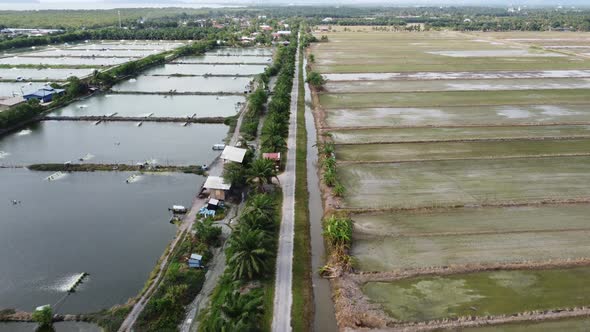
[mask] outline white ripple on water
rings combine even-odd
[[[62,292],[68,292],[74,284],[78,279],[81,273],[75,273],[64,276],[60,277],[47,284],[40,287],[41,289],[46,290]]]
[[[20,136],[30,135],[32,132],[32,130],[28,129],[25,129],[20,131],[15,135]]]

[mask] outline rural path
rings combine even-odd
[[[289,127],[289,132],[287,140],[287,163],[284,171],[279,177],[283,190],[282,217],[279,236],[279,243],[276,267],[276,272],[272,331],[279,332],[284,332],[291,331],[292,282],[292,264],[293,258],[294,224],[295,186],[296,175],[295,171],[296,157],[297,113],[297,108],[299,80],[299,47],[297,47],[295,70],[291,95]],[[298,36],[298,46],[299,44],[300,33]]]
[[[180,241],[183,233],[191,230],[199,209],[206,204],[207,199],[195,197],[190,209],[183,219],[180,225],[176,236],[173,240],[167,253],[162,260],[159,267],[159,271],[151,285],[136,303],[120,327],[118,331],[123,332],[133,331],[133,327],[139,315],[143,310],[145,306],[159,285],[165,272],[165,269],[172,253]],[[208,175],[221,176],[223,169],[223,161],[217,156],[209,167]],[[231,145],[235,145],[239,138],[239,129],[245,113],[246,107],[245,103],[240,112],[234,132],[231,137],[229,143]]]

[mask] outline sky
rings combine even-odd
[[[71,3],[72,7],[83,6],[88,6],[104,4],[129,3],[137,4],[138,8],[142,4],[178,5],[184,3],[192,5],[225,4],[240,4],[244,5],[253,4],[281,4],[285,5],[310,4],[333,5],[353,5],[374,4],[394,6],[438,6],[442,5],[449,6],[453,5],[456,6],[474,5],[487,6],[507,6],[512,5],[547,6],[554,7],[559,5],[568,6],[590,6],[590,0],[481,0],[263,0],[160,0],[150,0],[146,1],[136,0],[0,0],[0,3],[8,3],[39,2],[45,5],[60,4],[66,4]]]

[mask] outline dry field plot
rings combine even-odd
[[[590,289],[585,286],[590,267],[558,270],[520,270],[423,277],[388,282],[395,274],[408,269],[429,269],[446,266],[462,266],[468,271],[484,266],[520,263],[532,264],[550,261],[572,266],[571,260],[590,258],[590,143],[590,59],[579,51],[590,45],[590,34],[524,33],[490,34],[467,34],[452,32],[396,33],[353,27],[353,32],[322,32],[317,35],[328,35],[329,42],[313,44],[311,52],[316,56],[313,69],[324,74],[328,81],[317,97],[324,131],[336,145],[337,174],[346,190],[338,205],[353,213],[354,228],[351,252],[358,271],[379,272],[377,280],[357,275],[358,285],[364,294],[393,320],[420,321],[462,316],[489,316],[536,310],[590,305]],[[541,330],[556,327],[580,328],[588,325],[588,320],[568,320],[535,324]],[[519,331],[528,325],[503,325],[498,330]]]

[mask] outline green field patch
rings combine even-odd
[[[589,228],[588,215],[590,215],[590,206],[583,204],[567,205],[534,206],[474,208],[442,209],[373,214],[362,214],[353,216],[355,233],[358,237],[369,236],[388,236],[392,237],[434,235],[468,233],[473,234],[478,233],[539,231],[571,230]]]
[[[502,157],[577,154],[590,154],[590,139],[577,139],[569,140],[561,139],[559,140],[517,140],[495,141],[463,142],[443,142],[409,143],[373,144],[351,145],[338,145],[336,151],[336,158],[341,161],[390,161],[395,162],[400,161],[423,160],[457,159],[468,158],[485,158]]]
[[[453,127],[431,128],[390,128],[368,129],[334,130],[330,131],[332,138],[336,144],[357,144],[372,143],[405,142],[457,140],[494,139],[514,139],[535,137],[539,138],[554,137],[586,137],[590,136],[590,125],[575,125],[569,126],[557,125],[555,126],[528,126],[484,127]]]
[[[586,257],[590,257],[590,241],[587,240],[590,235],[590,230],[574,230],[570,231],[504,233],[492,234],[432,236],[390,237],[374,236],[356,233],[354,237],[351,253],[356,259],[358,269],[362,271],[388,271],[400,269],[469,264],[500,264]]]
[[[589,103],[590,89],[557,89],[555,90],[533,90],[511,91],[462,91],[399,93],[365,93],[343,94],[320,94],[320,104],[325,108],[358,108],[381,107],[417,107],[440,106],[472,106],[495,105],[527,105],[534,104],[538,105],[567,104],[580,104]]]
[[[578,78],[557,78],[555,79],[486,79],[464,80],[420,80],[404,81],[400,80],[380,81],[327,82],[324,86],[325,90],[329,93],[362,93],[385,92],[411,92],[434,91],[487,91],[510,90],[539,90],[562,89],[586,89],[590,88],[590,79]]]
[[[497,325],[475,328],[465,328],[460,331],[465,332],[528,332],[532,331],[539,332],[553,332],[557,331],[580,332],[585,332],[590,331],[590,319],[586,318],[574,318],[572,319],[565,319],[553,321],[532,322]]]
[[[526,202],[548,200],[584,199],[590,196],[590,157],[560,157],[553,158],[491,159],[473,160],[431,161],[416,163],[358,164],[343,164],[338,169],[338,176],[347,190],[342,203],[345,207],[362,209],[407,208],[442,206],[462,204],[495,204],[509,202]]]
[[[502,271],[477,273],[445,277],[426,277],[394,282],[371,282],[364,285],[363,291],[371,300],[382,305],[383,309],[395,318],[404,321],[421,321],[462,316],[511,314],[525,311],[550,309],[588,305],[590,301],[590,285],[587,281],[590,276],[590,267],[532,271]]]

